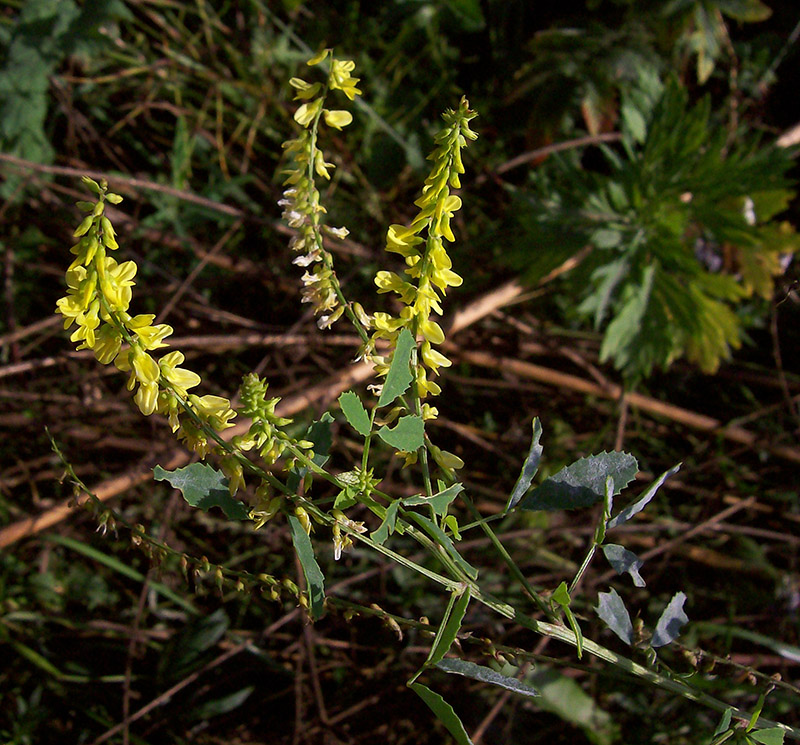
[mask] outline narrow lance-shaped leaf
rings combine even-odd
[[[522,468],[519,476],[506,505],[505,511],[507,512],[514,508],[528,490],[537,471],[543,450],[540,440],[543,431],[539,418],[535,417],[532,422],[533,434],[530,449]]]
[[[434,522],[423,516],[414,512],[408,512],[406,516],[416,522],[440,545],[448,552],[453,559],[465,572],[472,579],[476,579],[478,575],[478,570],[467,562],[460,554],[451,540]]]
[[[399,450],[409,452],[415,451],[424,444],[424,422],[421,417],[415,416],[405,416],[400,418],[396,426],[392,430],[387,426],[381,427],[377,432],[380,438],[389,445]]]
[[[622,600],[616,591],[612,588],[609,593],[599,593],[599,603],[595,610],[600,617],[617,636],[628,645],[633,645],[633,628],[630,616]]]
[[[636,587],[645,587],[646,583],[639,573],[639,570],[644,562],[634,553],[629,551],[620,545],[614,544],[607,544],[602,546],[603,552],[609,562],[618,574],[629,573]]]
[[[540,695],[536,689],[523,681],[501,674],[488,667],[460,659],[447,658],[436,663],[436,667],[448,673],[461,675],[481,682],[500,687],[521,695],[532,697]]]
[[[673,597],[668,605],[661,615],[657,623],[651,642],[651,647],[656,648],[668,644],[678,638],[680,634],[681,627],[688,622],[688,618],[683,610],[683,606],[686,600],[686,595],[682,592],[678,592]]]
[[[548,510],[571,509],[590,506],[604,498],[606,479],[611,476],[614,482],[614,494],[618,494],[635,476],[638,470],[637,460],[631,454],[620,452],[605,452],[581,459],[557,472],[546,480],[521,502],[521,508],[525,510]]]
[[[175,488],[180,490],[186,502],[193,506],[206,511],[215,506],[220,508],[228,519],[237,520],[248,520],[248,511],[243,503],[231,497],[227,480],[223,474],[207,464],[198,462],[174,471],[167,471],[160,466],[153,468],[154,479],[159,481],[166,480]]]
[[[433,509],[434,513],[442,517],[445,515],[449,506],[452,502],[464,489],[462,484],[456,483],[430,497],[419,495],[406,498],[402,500],[402,504],[406,507],[427,505]]]
[[[311,617],[315,620],[321,617],[323,610],[324,597],[325,593],[324,586],[324,576],[316,560],[310,539],[298,518],[293,515],[288,516],[291,535],[295,550],[303,570],[306,580],[311,609]]]
[[[398,336],[392,361],[377,405],[381,407],[391,404],[398,396],[403,395],[410,385],[412,380],[412,374],[410,368],[411,351],[415,346],[415,340],[411,333],[404,327]]]
[[[446,702],[441,696],[425,686],[418,683],[413,683],[410,687],[425,703],[442,723],[443,723],[458,745],[472,745],[472,741],[467,734],[462,722],[456,714],[451,705]]]
[[[677,465],[665,472],[654,482],[648,488],[639,500],[621,511],[618,515],[608,521],[606,527],[608,531],[626,522],[637,513],[642,511],[655,496],[658,490],[668,478],[679,471],[681,464]]]
[[[469,588],[464,588],[456,599],[452,606],[452,610],[447,617],[443,620],[443,624],[436,636],[434,644],[425,663],[425,667],[436,665],[446,655],[456,638],[459,631],[471,597]]]
[[[358,433],[364,437],[368,436],[370,432],[370,418],[361,401],[356,393],[352,391],[348,391],[341,394],[338,400],[342,411],[350,424]]]

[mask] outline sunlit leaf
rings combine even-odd
[[[537,471],[543,450],[543,447],[540,442],[543,430],[539,418],[535,417],[532,422],[533,433],[529,452],[523,465],[520,474],[507,502],[505,510],[507,512],[515,507],[528,490]]]
[[[461,675],[475,680],[497,686],[521,695],[532,697],[539,696],[539,692],[533,687],[522,681],[499,673],[488,667],[459,659],[447,658],[437,663],[436,667],[448,673]]]
[[[449,506],[452,502],[464,489],[463,484],[457,483],[429,497],[421,495],[414,496],[402,499],[402,503],[405,507],[418,506],[428,506],[432,508],[434,513],[442,517],[446,514]]]
[[[352,391],[348,391],[341,394],[338,400],[342,411],[350,425],[360,434],[365,437],[369,435],[370,431],[370,418],[361,401],[356,393]]]
[[[679,637],[682,626],[688,622],[688,618],[683,610],[683,606],[686,600],[686,595],[682,592],[678,592],[673,597],[668,605],[661,615],[657,623],[651,642],[652,647],[657,648],[670,643]]]
[[[386,509],[386,513],[382,522],[378,529],[370,534],[370,538],[375,542],[381,545],[385,542],[390,535],[394,532],[396,523],[398,510],[400,506],[400,500],[395,500]]]
[[[614,494],[618,494],[635,476],[638,470],[637,460],[631,455],[621,452],[606,452],[581,459],[559,471],[547,479],[522,501],[521,508],[527,510],[548,510],[571,509],[590,506],[604,498],[606,477],[611,476],[614,481]]]
[[[401,451],[414,451],[421,447],[424,443],[424,422],[422,418],[417,416],[405,416],[400,418],[394,429],[385,425],[377,431],[378,436],[389,445]]]
[[[412,376],[410,365],[411,352],[416,343],[411,333],[405,327],[398,335],[395,349],[391,364],[378,401],[378,406],[382,407],[392,403],[397,397],[403,395],[411,384]]]
[[[223,474],[206,463],[196,462],[188,466],[171,471],[167,471],[160,466],[153,468],[154,479],[160,481],[166,480],[175,488],[180,490],[186,502],[192,506],[207,511],[212,507],[219,507],[228,519],[237,520],[243,520],[248,519],[248,511],[243,503],[231,497],[228,487],[227,480]]]

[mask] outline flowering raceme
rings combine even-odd
[[[100,185],[87,177],[82,180],[98,197],[96,202],[79,202],[77,207],[89,213],[73,235],[80,240],[70,251],[77,256],[66,272],[67,295],[57,301],[56,311],[64,317],[64,329],[77,325],[71,336],[72,342],[79,342],[77,349],[91,349],[101,364],[114,363],[119,370],[129,373],[128,390],[136,389],[134,399],[142,414],[149,415],[156,412],[167,416],[173,431],[202,457],[211,449],[202,425],[220,431],[233,425],[230,420],[235,416],[228,399],[217,396],[195,396],[187,392],[201,383],[200,375],[179,367],[186,359],[180,351],[172,351],[157,361],[149,352],[168,346],[164,341],[174,331],[168,324],[153,324],[155,316],[151,314],[130,315],[129,310],[137,267],[133,260],[120,264],[105,252],[119,248],[112,225],[105,213],[105,203],[119,204],[123,197],[108,192],[105,180]]]
[[[394,342],[401,329],[406,328],[416,337],[421,337],[420,354],[423,365],[417,365],[416,382],[419,397],[423,399],[429,394],[438,395],[440,387],[427,376],[426,370],[437,374],[439,368],[450,366],[451,362],[433,346],[444,342],[444,333],[438,323],[431,318],[431,313],[442,315],[441,301],[448,287],[460,286],[462,278],[452,270],[452,264],[444,241],[453,242],[455,238],[450,223],[453,215],[461,206],[461,198],[450,193],[450,188],[460,188],[460,174],[464,173],[460,150],[470,141],[478,137],[469,127],[469,121],[476,116],[463,97],[458,108],[444,113],[445,126],[435,138],[437,147],[429,158],[434,165],[415,204],[421,210],[410,226],[393,225],[388,229],[386,251],[401,254],[407,266],[404,279],[394,272],[379,271],[374,279],[379,293],[394,292],[405,306],[397,318],[385,313],[375,313],[372,323],[374,332],[367,352],[374,351],[377,339],[387,339]],[[378,372],[385,374],[389,366],[389,362],[373,355],[378,364]]]

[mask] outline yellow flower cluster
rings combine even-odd
[[[330,171],[336,166],[325,161],[323,152],[316,146],[321,118],[329,127],[340,129],[352,122],[352,115],[346,110],[330,110],[323,107],[328,90],[341,90],[351,101],[362,92],[356,87],[360,79],[350,76],[355,66],[353,60],[336,60],[331,50],[326,49],[307,62],[311,67],[329,58],[330,66],[326,83],[309,83],[299,78],[291,78],[290,83],[295,90],[295,100],[303,101],[295,113],[294,119],[303,129],[299,136],[282,144],[293,160],[291,167],[285,171],[284,192],[279,204],[284,209],[283,217],[291,227],[299,232],[291,239],[290,247],[300,255],[292,262],[304,268],[302,302],[311,303],[321,329],[328,328],[341,317],[344,310],[329,254],[323,247],[322,234],[342,240],[349,234],[346,228],[333,228],[320,225],[320,217],[325,211],[315,184],[315,176],[330,180]]]
[[[442,344],[445,338],[441,326],[431,318],[431,313],[442,314],[441,301],[448,287],[459,286],[463,279],[454,272],[444,241],[454,242],[455,238],[450,224],[453,215],[461,206],[461,199],[449,191],[460,187],[459,175],[464,173],[460,150],[471,140],[478,138],[468,124],[477,115],[469,107],[467,99],[462,97],[458,109],[444,112],[445,127],[435,136],[437,147],[429,157],[433,162],[433,167],[415,204],[421,210],[410,226],[393,225],[388,229],[386,250],[403,256],[407,266],[404,278],[393,272],[381,271],[374,277],[379,293],[394,292],[405,306],[397,318],[385,313],[375,313],[371,324],[375,330],[370,345],[374,349],[375,340],[383,338],[394,341],[401,329],[408,328],[415,337],[422,337],[420,356],[423,364],[417,366],[416,383],[420,398],[440,393],[440,387],[427,377],[426,368],[434,373],[452,363],[432,345]],[[388,361],[373,355],[379,374],[388,371]]]
[[[77,326],[71,337],[72,342],[79,342],[77,349],[91,349],[102,364],[114,363],[119,370],[130,373],[128,390],[137,388],[134,399],[141,412],[147,416],[155,412],[168,416],[173,431],[202,457],[212,448],[203,430],[204,424],[218,432],[233,425],[230,420],[235,416],[228,399],[211,395],[201,397],[187,393],[201,382],[200,375],[180,367],[185,358],[181,352],[173,351],[156,360],[149,352],[168,346],[163,340],[174,332],[168,324],[153,324],[155,316],[151,314],[130,315],[129,310],[137,267],[133,261],[119,263],[105,252],[118,248],[114,228],[104,212],[106,203],[119,204],[123,197],[108,192],[106,182],[98,183],[86,177],[82,181],[98,196],[95,202],[79,202],[77,207],[88,213],[74,233],[79,242],[70,251],[77,256],[66,272],[67,294],[57,302],[56,312],[64,316],[64,329]]]

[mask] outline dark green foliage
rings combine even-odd
[[[601,360],[610,360],[632,381],[685,355],[703,370],[711,373],[742,341],[743,324],[736,312],[737,305],[750,296],[771,297],[774,278],[780,271],[779,256],[793,253],[799,243],[791,225],[774,220],[792,197],[786,172],[792,163],[788,152],[743,137],[731,142],[731,132],[712,116],[709,97],[690,107],[686,90],[671,79],[652,108],[646,96],[639,99],[640,109],[622,110],[622,148],[603,147],[603,173],[583,170],[575,153],[557,157],[534,177],[534,192],[518,194],[514,211],[526,237],[507,258],[533,281],[541,278],[587,246],[591,249],[565,281],[563,290],[576,299],[571,311],[604,330]]]
[[[160,481],[166,480],[175,488],[180,490],[188,504],[206,511],[214,507],[219,507],[228,519],[239,520],[245,520],[249,517],[247,510],[241,502],[231,497],[225,476],[219,471],[207,464],[198,462],[169,472],[157,465],[153,470],[155,480]]]

